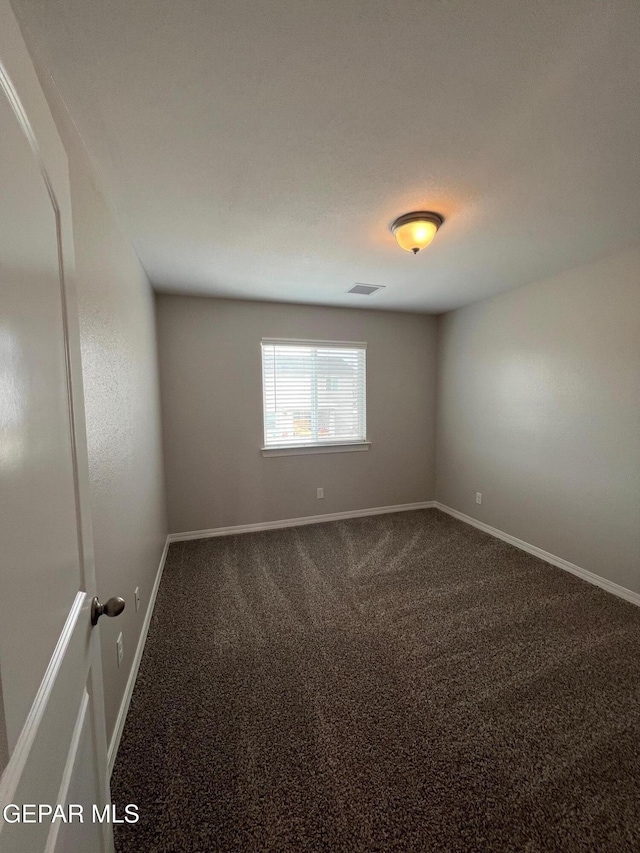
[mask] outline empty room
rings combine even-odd
[[[326,0],[0,0],[0,852],[23,853],[639,853],[640,839],[640,9],[637,0]]]

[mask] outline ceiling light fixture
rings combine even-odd
[[[432,241],[437,231],[444,221],[439,214],[427,211],[419,211],[405,214],[399,217],[391,224],[390,228],[401,248],[415,254],[422,249],[426,248]]]

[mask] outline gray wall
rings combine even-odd
[[[128,606],[118,619],[100,621],[107,735],[111,739],[167,534],[161,442],[154,302],[151,286],[95,175],[83,145],[46,72],[40,66],[39,75],[69,159],[79,312],[97,588],[102,601],[117,594],[125,598]],[[117,667],[116,638],[123,631],[124,659],[121,668]],[[140,586],[141,608],[136,614],[132,595],[136,586]]]
[[[157,304],[166,475],[170,531],[179,532],[429,500],[434,497],[434,451],[436,318],[419,315],[160,295]],[[263,458],[260,449],[263,443],[260,341],[262,336],[367,341],[368,431],[372,443],[370,451]],[[315,488],[324,487],[325,499],[317,500]]]
[[[439,321],[437,446],[437,499],[445,504],[637,592],[640,586],[640,249],[634,249],[442,316]],[[483,492],[482,506],[475,504],[475,491]]]
[[[1,775],[8,762],[9,756],[4,709],[4,703],[2,689],[2,682],[0,678],[0,775]]]

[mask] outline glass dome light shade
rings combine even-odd
[[[432,241],[443,220],[439,215],[431,212],[417,212],[410,214],[406,214],[395,220],[391,227],[392,232],[401,248],[415,254],[422,249],[426,248]]]

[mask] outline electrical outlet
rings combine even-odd
[[[116,644],[117,648],[117,652],[118,668],[121,664],[123,659],[123,636],[121,631],[118,636]]]
[[[136,587],[135,592],[134,590],[135,611],[137,612],[139,611],[140,603],[140,598],[139,587]]]
[[[481,504],[482,502],[482,493],[478,492],[476,492],[476,502],[477,504]]]
[[[324,497],[324,490],[321,486],[320,488],[317,488],[317,499],[323,499]]]

